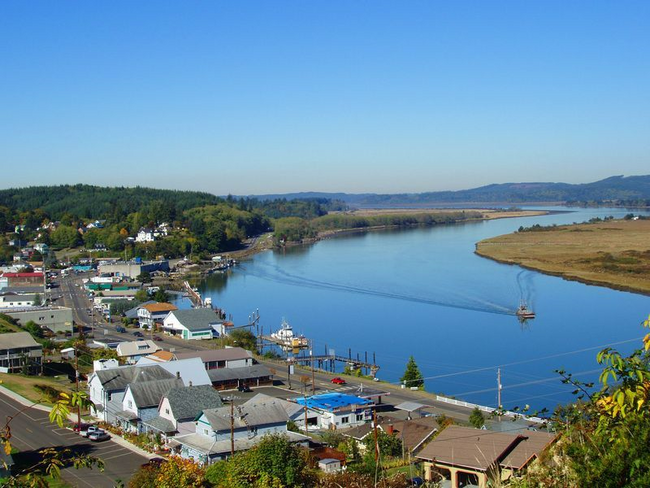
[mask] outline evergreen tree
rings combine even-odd
[[[483,414],[479,409],[478,407],[475,407],[471,414],[470,415],[469,420],[470,424],[476,428],[482,428],[485,423],[485,418]]]
[[[399,380],[407,387],[416,387],[422,389],[424,385],[424,379],[415,361],[413,356],[410,356],[408,361],[404,375]]]

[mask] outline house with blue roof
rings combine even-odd
[[[293,399],[298,404],[311,410],[318,413],[318,427],[321,429],[337,429],[355,427],[364,424],[372,419],[372,408],[374,404],[372,401],[349,394],[335,393],[328,393]]]

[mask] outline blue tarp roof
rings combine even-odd
[[[352,395],[337,393],[329,393],[303,398],[296,398],[295,401],[301,405],[305,405],[309,408],[314,408],[331,411],[346,407],[353,405],[358,405],[360,406],[372,404],[371,401]]]

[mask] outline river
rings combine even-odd
[[[228,273],[211,275],[198,286],[201,293],[232,315],[236,324],[247,323],[249,314],[258,308],[265,332],[278,328],[285,317],[297,332],[313,339],[314,354],[323,354],[326,347],[340,355],[374,353],[381,368],[377,377],[397,384],[409,356],[413,355],[426,380],[426,390],[493,407],[497,402],[497,369],[501,368],[502,401],[505,408],[528,405],[537,409],[571,401],[571,387],[562,384],[554,370],[565,369],[582,381],[597,379],[596,353],[607,344],[626,352],[639,345],[644,330],[639,325],[650,312],[650,297],[572,282],[492,261],[473,254],[476,241],[511,232],[523,226],[582,222],[594,217],[623,216],[628,210],[601,208],[575,209],[552,207],[563,212],[539,217],[503,219],[424,228],[371,232],[339,236],[310,245],[260,253]],[[538,315],[523,325],[512,314],[523,296]]]

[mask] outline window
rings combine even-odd
[[[130,399],[128,402],[128,407],[131,408],[132,408],[133,404],[132,406],[132,402]]]
[[[349,423],[349,416],[346,416],[341,418],[341,424],[345,424]]]
[[[357,422],[362,421],[363,421],[364,417],[363,414],[356,414],[356,420]]]
[[[209,435],[209,431],[208,429],[204,429],[204,433],[205,435]]]
[[[166,414],[169,414],[170,413],[169,408],[166,408],[165,411]]]

